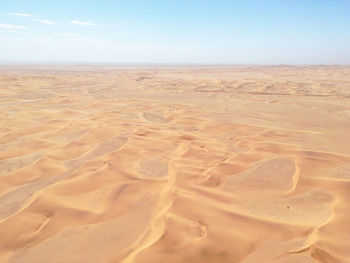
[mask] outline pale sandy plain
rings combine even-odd
[[[350,67],[288,67],[180,67],[54,66],[0,66],[0,262],[13,263],[153,263],[212,262],[273,263],[350,262]]]

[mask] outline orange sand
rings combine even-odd
[[[79,66],[1,66],[0,74],[0,262],[17,263],[129,263],[234,262],[251,263],[273,263],[350,262],[350,67],[288,67],[173,67],[135,68]]]

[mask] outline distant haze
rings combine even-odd
[[[117,1],[103,0],[98,1],[66,0],[47,1],[31,0],[2,1],[0,8],[0,63],[43,62],[121,63],[197,63],[230,64],[350,64],[350,1],[344,0],[269,0],[265,1],[239,0],[121,0]]]

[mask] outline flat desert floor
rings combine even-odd
[[[177,263],[188,262],[273,263],[350,262],[350,67],[330,66],[294,67],[290,66],[242,67],[180,67],[62,66],[0,66],[0,262],[13,263]]]

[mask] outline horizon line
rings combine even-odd
[[[350,63],[237,63],[215,62],[113,62],[81,61],[0,61],[0,66],[15,65],[24,65],[22,66],[31,65],[59,65],[80,66],[87,65],[85,66],[102,65],[100,66],[107,65],[115,66],[122,65],[120,66],[129,65],[131,66],[136,65],[165,66],[226,66],[296,66],[294,67],[303,66],[350,66]]]

